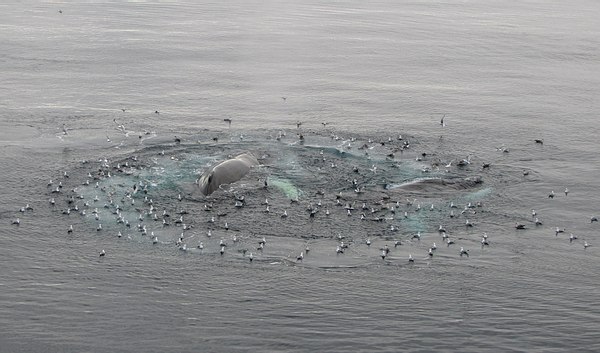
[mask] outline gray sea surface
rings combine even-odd
[[[600,1],[562,1],[249,1],[3,1],[0,5],[0,195],[0,352],[303,352],[308,351],[471,352],[600,352],[600,224],[590,219],[600,215],[598,117],[600,109]],[[262,162],[247,177],[206,197],[198,193],[194,180],[212,164],[249,149]],[[447,245],[438,228],[442,224],[455,244]],[[148,193],[131,195],[132,185],[145,185]],[[244,208],[233,207],[240,194],[245,196]],[[462,182],[480,177],[483,183],[468,186]],[[433,242],[438,243],[433,257],[427,256]],[[186,251],[176,242],[183,232]],[[184,231],[177,218],[194,227]],[[384,260],[380,255],[387,245],[391,250]],[[485,232],[490,245],[479,243]],[[146,236],[136,229],[146,223]],[[343,241],[345,254],[335,252]],[[220,239],[228,244],[221,255]],[[129,229],[118,217],[132,222]],[[459,255],[462,246],[470,255]]]

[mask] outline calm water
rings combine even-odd
[[[2,169],[0,219],[0,352],[331,351],[599,351],[600,226],[589,218],[600,213],[597,113],[600,109],[600,3],[593,1],[546,1],[508,2],[491,1],[389,1],[192,2],[98,1],[83,3],[28,2],[0,3],[0,136]],[[343,173],[308,165],[322,146],[339,147],[343,143],[328,139],[329,133],[362,141],[411,136],[413,150],[398,158],[416,177],[421,166],[408,163],[423,151],[446,162],[473,156],[473,164],[458,176],[483,175],[485,187],[446,195],[419,195],[425,209],[431,202],[441,209],[412,223],[399,223],[405,244],[381,262],[378,247],[392,243],[379,226],[337,213],[336,221],[309,223],[300,206],[288,206],[285,197],[274,198],[274,210],[286,207],[301,220],[286,224],[283,219],[227,215],[239,227],[256,227],[269,237],[269,248],[252,263],[232,250],[222,257],[218,253],[219,233],[211,239],[204,237],[206,215],[192,212],[195,239],[205,239],[206,253],[180,251],[171,243],[176,232],[161,235],[159,247],[138,236],[116,239],[117,226],[105,224],[106,232],[95,232],[96,221],[61,215],[66,196],[57,196],[57,206],[49,206],[48,180],[64,181],[66,189],[78,186],[98,165],[98,158],[124,162],[133,153],[145,161],[150,178],[158,182],[156,203],[176,211],[176,193],[186,193],[195,175],[213,161],[246,148],[263,152],[274,165],[258,174],[294,176],[304,190],[323,182],[330,203],[343,183]],[[447,217],[449,199],[463,205],[470,200],[483,202],[472,230]],[[440,223],[451,225],[456,247],[441,246],[433,259],[425,259],[432,240],[444,244],[436,229]],[[342,257],[335,254],[337,231],[351,235],[354,242]],[[305,246],[304,231],[322,236],[311,242],[312,252],[301,264],[294,259]],[[374,159],[360,162],[378,164],[386,177],[394,175],[390,161]],[[306,134],[307,146],[295,148],[297,130]],[[417,224],[424,233],[421,242],[410,240]],[[544,225],[534,227],[530,210],[535,209]],[[486,231],[492,244],[481,250],[479,240]],[[185,206],[200,209],[205,200],[187,200]],[[127,136],[117,130],[113,118],[132,132]],[[470,249],[470,258],[457,256],[460,245]],[[282,130],[288,135],[280,144],[271,138]],[[528,229],[517,233],[514,223],[526,222]],[[77,232],[69,236],[65,229],[74,222]],[[349,160],[339,159],[341,169],[351,167]],[[173,146],[174,135],[182,137],[182,146]],[[121,183],[129,185],[137,178],[124,176]],[[417,259],[413,265],[405,261],[410,252]],[[479,168],[484,161],[492,164],[487,172]],[[364,243],[366,235],[375,243],[370,249]],[[19,212],[29,202],[34,211]],[[298,173],[281,171],[298,165]],[[556,237],[554,227],[567,229]],[[254,246],[259,238],[243,239]],[[448,126],[438,124],[443,113]],[[166,148],[167,158],[155,157]],[[234,120],[230,129],[222,119]],[[570,244],[570,232],[579,238]],[[10,224],[19,216],[21,226]],[[307,193],[302,201],[314,202]]]

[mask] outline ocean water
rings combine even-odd
[[[2,2],[0,28],[0,158],[2,167],[0,217],[0,352],[331,351],[534,351],[600,351],[600,310],[596,304],[600,277],[600,224],[589,217],[600,216],[597,127],[600,90],[600,4],[593,1],[347,1],[217,2],[170,1]],[[208,197],[198,194],[193,182],[209,165],[250,149],[262,163],[243,180]],[[168,210],[170,227],[142,213],[150,208],[144,197],[152,198],[158,215]],[[125,193],[140,182],[150,190],[128,199]],[[138,222],[157,235],[158,245],[136,230]],[[462,188],[456,181],[481,176],[483,183]],[[455,245],[447,246],[437,229],[444,225]],[[116,203],[132,227],[116,223]],[[183,209],[189,231],[174,223]],[[180,251],[175,243],[182,232],[189,251]],[[246,197],[245,208],[234,208],[234,195]],[[335,254],[342,240],[349,245],[344,254]],[[488,234],[490,246],[479,246],[483,233]],[[386,244],[392,250],[384,260],[379,255]],[[460,169],[457,162],[470,156],[470,164]],[[443,180],[444,185],[422,183],[424,179]],[[438,248],[431,259],[427,254],[434,241]],[[93,179],[100,169],[113,175]],[[419,185],[405,190],[385,185]],[[61,182],[64,186],[58,195],[50,192]],[[261,187],[264,179],[274,181],[267,190]],[[219,240],[229,243],[221,256]],[[459,256],[460,246],[469,250],[469,256]],[[533,209],[543,224],[534,225]],[[515,223],[526,224],[526,230],[515,230]],[[80,211],[61,213],[76,204]],[[295,258],[309,246],[302,262]],[[363,191],[354,192],[354,177]],[[256,248],[264,235],[265,250]],[[255,254],[252,263],[242,249]],[[306,208],[319,208],[314,218]],[[411,147],[399,152],[405,140]]]

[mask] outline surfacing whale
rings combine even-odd
[[[429,178],[419,179],[401,184],[389,184],[385,186],[385,189],[392,191],[400,191],[412,193],[430,193],[434,192],[438,193],[451,191],[454,190],[462,190],[475,187],[481,184],[483,181],[480,176],[470,176],[472,177],[460,178]]]
[[[226,160],[211,167],[202,174],[198,180],[198,185],[202,193],[206,196],[210,195],[212,193],[222,185],[232,183],[238,181],[249,172],[252,167],[259,165],[258,161],[251,153],[247,152],[230,159]]]

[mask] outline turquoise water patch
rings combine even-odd
[[[277,188],[283,192],[286,197],[292,199],[296,199],[300,197],[302,193],[290,180],[277,178],[269,178],[269,184]]]

